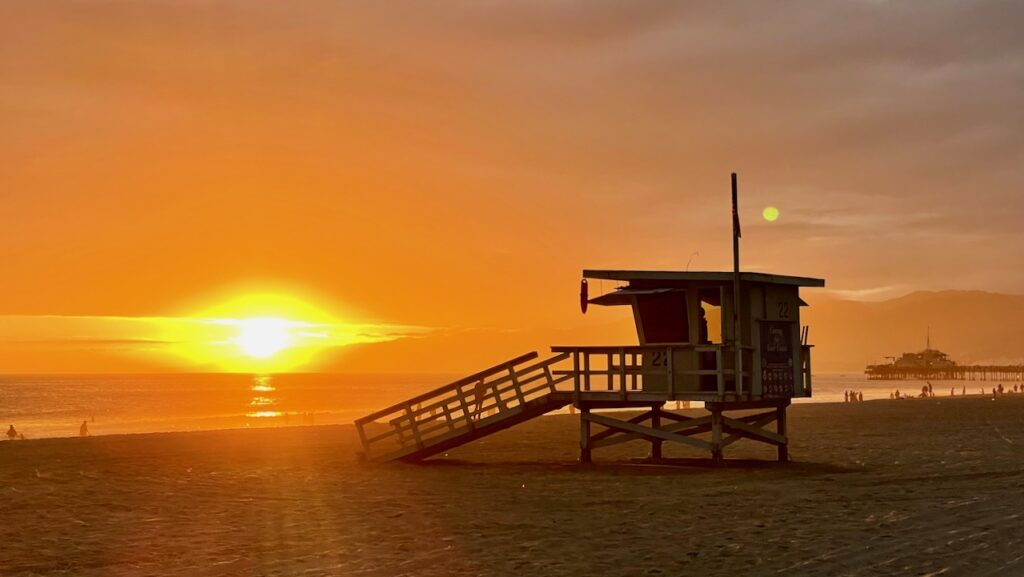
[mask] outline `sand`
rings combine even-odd
[[[734,461],[719,469],[705,466],[668,467],[632,465],[628,459],[646,454],[646,444],[632,443],[597,452],[595,466],[575,465],[578,423],[570,416],[546,417],[464,447],[428,465],[360,465],[353,459],[356,446],[352,427],[336,426],[0,442],[0,575],[93,576],[150,575],[722,575],[1024,575],[1024,394],[996,399],[972,398],[801,405],[791,408],[792,463]],[[772,458],[772,450],[740,442],[726,456],[737,458]],[[698,456],[686,448],[668,450],[673,456]]]

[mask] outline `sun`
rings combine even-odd
[[[764,209],[762,215],[765,220],[769,222],[773,222],[777,220],[780,216],[780,212],[778,208],[774,206],[769,206]]]
[[[202,309],[186,316],[161,318],[158,341],[167,343],[165,350],[181,357],[192,366],[207,370],[256,374],[271,374],[313,369],[321,363],[330,361],[333,351],[355,344],[391,341],[408,334],[423,332],[421,327],[353,322],[312,303],[311,299],[278,292],[253,292],[221,300],[219,304]]]
[[[232,340],[249,357],[257,359],[267,359],[286,349],[292,344],[291,325],[288,321],[277,318],[263,317],[240,319],[238,323],[239,334]]]

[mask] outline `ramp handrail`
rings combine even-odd
[[[527,366],[521,366],[538,358],[537,352],[531,352],[365,416],[355,421],[365,457],[372,458],[372,449],[386,445],[395,451],[414,446],[420,449],[430,442],[471,431],[492,419],[501,419],[502,414],[557,390],[557,385],[571,378],[553,373],[551,366],[569,358],[569,354],[560,354]]]
[[[533,351],[465,377],[453,382],[385,408],[355,420],[355,424],[367,423],[404,407],[408,404],[417,404],[423,401],[457,389],[464,384],[476,382],[491,375],[508,370],[510,367],[538,358],[538,353]]]

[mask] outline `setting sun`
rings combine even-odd
[[[235,341],[244,353],[254,358],[263,359],[271,357],[288,347],[291,341],[288,321],[275,318],[252,318],[240,320],[239,325],[239,333]]]

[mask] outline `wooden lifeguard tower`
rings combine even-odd
[[[785,413],[793,398],[811,396],[811,346],[807,342],[808,329],[800,324],[800,287],[823,287],[822,279],[738,271],[738,249],[733,272],[696,272],[617,270],[583,270],[581,305],[585,313],[589,305],[631,306],[639,344],[607,346],[553,346],[551,356],[541,361],[535,351],[355,420],[364,459],[419,461],[511,426],[570,405],[576,407],[580,421],[580,462],[590,462],[593,450],[639,439],[651,443],[650,459],[662,460],[662,444],[671,441],[707,450],[714,461],[721,461],[724,448],[743,438],[777,446],[779,460],[789,460]],[[701,401],[708,413],[698,418],[665,410],[666,402]],[[587,279],[619,282],[621,286],[591,299]],[[734,220],[734,249],[739,223]],[[620,409],[639,409],[639,415]],[[746,412],[739,416],[726,416],[736,411]]]

